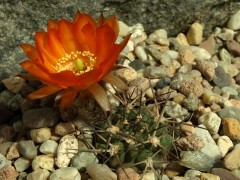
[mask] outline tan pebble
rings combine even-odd
[[[178,162],[170,162],[172,163],[168,164],[164,171],[167,176],[171,178],[172,178],[182,173],[183,173],[185,168],[177,163]]]
[[[19,174],[15,169],[13,166],[9,165],[6,165],[0,169],[0,179],[3,180],[13,180],[18,179],[16,178],[20,175]]]
[[[216,45],[215,38],[215,37],[212,33],[208,38],[208,39],[202,42],[199,46],[200,47],[208,51],[211,55],[215,54]]]
[[[140,175],[137,173],[131,168],[121,168],[117,170],[117,172],[118,180],[125,180],[129,179],[134,180],[138,180],[140,179]]]
[[[187,121],[189,122],[182,123],[180,127],[181,131],[185,133],[186,135],[190,135],[195,134],[195,129],[192,123],[193,122]]]
[[[10,147],[8,152],[6,156],[6,157],[8,160],[12,160],[19,157],[20,155],[17,148],[17,143],[13,143],[11,147]]]
[[[54,158],[47,155],[41,155],[37,156],[33,159],[32,164],[32,168],[35,170],[40,169],[44,169],[52,171],[54,170]]]
[[[219,176],[208,173],[201,173],[200,178],[200,180],[220,180],[220,177]]]
[[[144,61],[146,61],[148,59],[147,54],[144,49],[144,47],[140,46],[136,46],[138,47],[135,47],[134,51],[139,60]]]
[[[205,143],[204,143],[203,139],[195,134],[194,134],[184,137],[179,138],[176,142],[181,148],[183,150],[200,150],[203,146],[204,148]]]
[[[239,109],[240,109],[240,101],[235,99],[231,99],[229,100],[232,104],[232,105]]]
[[[119,35],[122,37],[124,37],[128,35],[129,33],[129,29],[128,25],[121,21],[118,21],[119,29]]]
[[[189,44],[187,40],[187,37],[182,33],[181,33],[177,35],[176,39],[180,45],[185,46],[189,46]]]
[[[183,105],[184,99],[187,97],[180,93],[177,93],[177,95],[173,97],[173,101],[176,102],[176,103],[181,105],[182,103]]]
[[[182,65],[185,64],[193,64],[194,61],[196,56],[194,54],[192,51],[186,48],[182,48],[184,49],[180,49],[179,52],[179,56],[178,60]]]
[[[21,89],[25,83],[25,80],[19,77],[10,77],[6,79],[3,79],[2,81],[3,83],[7,89],[13,93],[18,93]]]
[[[226,168],[230,170],[232,170],[236,169],[240,167],[240,146],[239,144],[235,146],[233,150],[226,155],[223,160],[223,163]]]
[[[228,136],[231,140],[240,140],[240,124],[238,120],[233,118],[225,118],[223,121],[223,129],[224,135]]]
[[[186,80],[188,81],[184,81],[180,87],[180,92],[186,96],[187,96],[191,93],[192,93],[198,97],[200,97],[203,93],[203,88],[200,82],[199,82],[195,80]]]
[[[196,22],[197,23],[193,23],[187,33],[187,39],[189,43],[189,44],[194,45],[198,45],[202,42],[203,32],[203,26],[200,24]]]
[[[115,71],[115,75],[123,80],[124,82],[129,83],[133,81],[137,78],[137,73],[133,68],[129,67],[130,68],[124,68],[118,69]]]
[[[49,128],[42,128],[38,129],[33,129],[30,131],[30,135],[32,140],[37,143],[42,143],[47,140],[49,140],[51,136],[51,132]]]
[[[206,79],[206,80],[211,81],[215,75],[215,69],[214,67],[210,62],[202,60],[198,60],[197,62],[196,60],[196,67],[203,75]]]
[[[57,135],[63,136],[71,133],[75,131],[75,129],[74,125],[70,122],[65,122],[67,123],[59,123],[56,125],[54,130]]]
[[[217,141],[217,144],[219,148],[222,158],[223,157],[226,155],[229,150],[233,148],[233,143],[229,137],[227,136],[220,136]]]

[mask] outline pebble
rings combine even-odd
[[[200,178],[202,180],[220,180],[220,177],[209,173],[201,173]]]
[[[211,58],[211,57],[210,53],[206,50],[202,48],[195,46],[189,46],[188,48],[194,53],[196,61],[197,60],[207,60]]]
[[[203,26],[199,23],[196,22],[192,24],[189,29],[187,33],[187,39],[190,45],[198,45],[202,42],[203,34]]]
[[[224,41],[229,41],[233,40],[234,36],[234,31],[230,29],[224,28],[223,28],[222,32],[217,35],[217,37]]]
[[[215,75],[215,69],[214,67],[210,62],[202,60],[198,60],[197,62],[196,60],[196,67],[202,74],[206,80],[211,81]]]
[[[207,155],[212,159],[215,160],[219,160],[221,157],[221,155],[218,147],[210,134],[205,128],[205,126],[201,124],[200,126],[199,124],[199,126],[195,128],[196,134],[197,135],[204,141],[204,147],[200,149],[200,153],[201,152]]]
[[[239,85],[240,85],[240,73],[238,73],[238,74],[235,78],[236,83]]]
[[[228,86],[221,88],[222,92],[225,93],[229,94],[231,96],[238,96],[238,93],[234,88],[230,87],[226,87]]]
[[[240,120],[240,113],[239,109],[233,106],[228,106],[230,107],[226,107],[222,109],[218,112],[218,114],[221,119],[228,118],[233,118],[238,120],[239,122]]]
[[[168,101],[166,105],[165,110],[166,115],[167,115],[172,118],[177,120],[179,122],[183,121],[189,114],[187,110],[188,109],[183,108],[178,104],[172,101]]]
[[[195,55],[190,49],[186,48],[183,48],[179,50],[179,54],[178,61],[182,64],[180,65],[189,64],[193,64],[194,61],[196,57]]]
[[[15,169],[19,172],[20,172],[24,171],[30,167],[31,163],[31,161],[29,159],[22,157],[18,158],[14,163]]]
[[[196,178],[198,178],[199,180],[199,178],[201,174],[201,172],[197,170],[195,170],[189,169],[191,170],[187,170],[184,175],[184,177],[189,177],[191,179],[192,177],[192,180],[198,180]]]
[[[174,162],[170,162],[164,169],[164,173],[170,178],[176,177],[177,176],[183,173],[185,168],[186,167],[184,167],[180,165],[178,164],[180,163]]]
[[[222,48],[219,53],[220,57],[221,60],[225,62],[230,64],[232,60],[232,57],[229,53],[225,48]]]
[[[57,156],[55,160],[55,164],[60,168],[65,167],[67,167],[70,162],[71,158],[74,156],[78,149],[78,142],[75,136],[69,135],[64,135],[60,140],[59,145],[57,151]]]
[[[195,133],[195,129],[191,121],[188,121],[184,123],[181,123],[180,128],[183,133],[189,136],[190,135],[196,134]]]
[[[40,108],[38,109],[33,109],[26,111],[23,115],[23,121],[25,126],[31,129],[34,129],[39,128],[52,126],[56,124],[59,118],[59,116],[57,112],[52,108]]]
[[[235,30],[239,30],[240,28],[240,9],[239,11],[235,13],[235,14],[231,16],[227,24],[227,27],[230,29]]]
[[[227,169],[232,170],[236,169],[240,167],[240,144],[237,144],[231,152],[230,152],[224,157],[223,162],[224,165]]]
[[[222,158],[223,157],[226,155],[229,150],[233,148],[233,143],[229,137],[227,136],[220,136],[217,141],[217,144],[219,148]]]
[[[136,70],[132,69],[134,68],[128,67],[130,68],[124,68],[118,69],[115,71],[115,75],[123,80],[124,82],[129,83],[133,81],[137,78],[137,74]]]
[[[237,41],[233,40],[232,41],[228,41],[226,44],[228,50],[233,54],[237,56],[240,56],[240,45]]]
[[[56,170],[50,175],[49,180],[61,180],[59,179],[64,180],[81,180],[81,176],[77,169],[73,167],[64,167]]]
[[[181,33],[179,33],[176,38],[177,42],[182,46],[189,46],[189,44],[187,40],[187,36],[186,38],[185,34]]]
[[[2,80],[2,82],[7,89],[11,92],[15,94],[19,92],[22,88],[25,82],[25,80],[19,77],[9,77],[9,78]]]
[[[240,101],[235,99],[231,99],[229,100],[233,106],[239,109],[240,109]]]
[[[150,42],[151,42],[164,46],[169,46],[169,41],[167,37],[167,31],[164,29],[157,29],[159,30],[155,30],[152,34],[150,34],[148,38]]]
[[[214,55],[216,50],[216,44],[215,37],[212,33],[207,39],[207,40],[204,41],[198,46],[208,51],[210,55]]]
[[[231,140],[240,140],[240,124],[239,120],[232,118],[224,118],[223,122],[222,126],[223,124],[223,131],[224,135],[228,136]]]
[[[202,171],[210,171],[210,170],[213,166],[215,162],[212,158],[207,155],[206,154],[199,151],[182,151],[180,154],[181,158],[179,164],[186,167],[197,170]]]
[[[0,104],[7,107],[10,109],[12,108],[8,107],[8,104],[7,104],[14,96],[15,95],[11,92],[7,90],[2,90],[4,91],[0,92]]]
[[[9,149],[7,155],[6,153],[6,157],[8,160],[12,160],[19,157],[20,155],[17,149],[17,143],[13,143]]]
[[[43,143],[45,141],[49,140],[51,136],[51,132],[49,128],[42,128],[38,129],[32,129],[30,132],[30,136],[33,141],[37,143]]]
[[[204,147],[205,143],[204,143],[203,139],[195,134],[191,134],[193,135],[187,135],[189,136],[179,138],[176,142],[177,143],[179,147],[181,147],[182,150],[192,150],[196,151],[199,150]]]
[[[143,173],[141,180],[157,180],[157,177],[156,177],[154,172],[150,171],[148,172]]]
[[[54,131],[56,135],[64,136],[68,134],[73,133],[75,130],[75,128],[72,122],[67,122],[65,123],[59,123],[55,126]]]
[[[8,106],[10,110],[15,111],[20,110],[21,108],[21,104],[22,104],[24,100],[22,96],[19,94],[15,94],[7,103],[7,108]]]
[[[118,20],[119,30],[119,35],[122,37],[124,37],[128,35],[129,33],[129,28],[127,24],[122,21]]]
[[[117,171],[118,180],[125,180],[129,179],[134,180],[138,180],[140,179],[140,175],[137,173],[131,168],[126,168],[122,169],[124,168],[119,168]]]
[[[143,62],[139,60],[134,60],[130,62],[129,65],[131,67],[134,69],[136,70],[134,71],[137,71],[145,68],[145,64]]]
[[[0,155],[0,169],[7,165],[10,165],[11,163],[11,161],[7,160],[1,153]]]
[[[36,170],[35,170],[32,172],[28,174],[27,179],[28,180],[37,180],[35,179],[42,180],[48,180],[49,176],[50,176],[50,172],[48,170],[44,169],[38,169]]]
[[[227,86],[231,86],[232,82],[232,80],[231,76],[227,73],[225,71],[223,67],[219,66],[216,68],[215,69],[215,77],[213,78],[213,82],[219,87],[221,88]]]
[[[157,49],[151,46],[146,46],[145,51],[146,49],[146,52],[152,56],[155,60],[160,61],[162,57],[162,52],[161,52]]]
[[[138,46],[136,47],[135,47],[134,51],[138,59],[143,62],[147,60],[148,58],[148,56],[143,46]]]
[[[54,158],[50,156],[46,155],[39,155],[35,157],[32,162],[32,166],[33,170],[41,169],[45,169],[51,171],[55,170],[54,169]]]
[[[97,158],[94,154],[95,153],[83,152],[79,152],[81,153],[77,153],[71,160],[71,166],[76,168],[81,171],[79,172],[84,172],[86,170],[86,166],[91,163],[96,163],[96,164],[98,163],[98,159]]]
[[[183,100],[183,107],[189,110],[190,111],[194,111],[198,109],[199,104],[199,100],[197,96],[192,93],[191,92],[187,98]]]
[[[219,61],[218,64],[218,66],[221,66],[227,74],[228,74],[232,77],[236,76],[239,72],[239,71],[235,65],[227,63],[223,61]]]
[[[197,81],[192,79],[193,80],[189,80],[183,81],[185,82],[181,84],[179,91],[186,96],[190,95],[190,93],[192,93],[198,97],[200,97],[203,93],[203,87],[200,82]]]
[[[22,141],[18,142],[17,147],[18,150],[21,155],[26,158],[31,159],[32,159],[37,156],[37,147],[35,146],[33,141],[32,140],[28,140],[26,141]]]
[[[10,165],[6,165],[6,166],[0,168],[0,179],[3,180],[13,180],[18,179],[16,178],[20,175],[19,174],[15,169],[14,167]]]
[[[135,99],[137,97],[143,92],[144,92],[150,87],[150,83],[148,79],[146,78],[137,78],[137,79],[133,81],[129,84],[129,88],[127,92],[129,96],[131,99]]]
[[[88,164],[86,167],[87,172],[92,179],[93,180],[117,180],[117,175],[105,164],[100,164],[90,163],[92,164]]]
[[[213,168],[211,171],[212,174],[219,176],[221,180],[238,180],[240,179],[235,176],[229,171],[225,169],[221,168]]]
[[[57,153],[58,143],[52,140],[48,140],[44,142],[43,142],[40,147],[39,150],[41,153],[46,154],[53,154],[55,155]]]
[[[221,123],[221,119],[217,114],[213,112],[209,112],[204,114],[200,117],[199,116],[198,122],[199,124],[203,124],[206,128],[211,134],[217,134],[219,130]]]
[[[0,154],[4,156],[6,156],[6,155],[8,152],[10,147],[12,146],[13,142],[2,142],[4,143],[0,143]]]
[[[1,140],[0,142],[4,142],[13,141],[14,139],[14,137],[16,133],[14,131],[13,127],[9,125],[5,124],[3,125],[1,125],[0,128],[0,136]]]

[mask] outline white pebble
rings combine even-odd
[[[217,144],[218,146],[222,157],[224,157],[231,148],[233,148],[233,143],[229,137],[227,136],[222,136],[218,138]]]
[[[229,20],[227,26],[229,29],[235,30],[239,30],[240,28],[240,10],[232,16]]]
[[[207,129],[208,129],[211,134],[216,134],[218,133],[221,122],[221,119],[216,113],[212,112],[208,112],[210,113],[203,114],[198,120],[199,124],[201,124],[205,125]]]

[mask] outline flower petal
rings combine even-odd
[[[48,22],[48,31],[51,30],[57,30],[58,28],[58,23],[54,20],[50,19]]]
[[[88,48],[87,51],[88,49],[91,53],[95,54],[96,52],[96,32],[92,25],[89,23],[85,25],[82,30],[83,35],[84,39],[84,42]]]
[[[128,86],[119,78],[111,73],[107,74],[103,79],[104,81],[115,86],[121,90],[123,91],[127,90]]]
[[[104,89],[98,84],[93,84],[95,85],[90,86],[88,89],[95,99],[105,112],[110,111],[111,108],[110,107],[109,101],[106,93]]]
[[[45,86],[29,94],[27,97],[28,98],[32,100],[34,99],[38,99],[48,96],[57,92],[61,90],[62,90],[62,88],[53,86]]]
[[[29,44],[22,44],[20,45],[23,50],[30,60],[35,61],[39,61],[40,58],[38,53],[36,49],[36,48]]]
[[[104,24],[108,24],[113,30],[115,33],[115,37],[116,39],[119,33],[119,27],[117,18],[115,16],[111,16],[111,17],[107,19],[104,23]]]
[[[78,93],[78,91],[73,91],[75,90],[71,91],[64,92],[61,98],[61,104],[60,102],[61,109],[66,109],[76,97]]]

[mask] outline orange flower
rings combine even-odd
[[[77,12],[72,22],[62,18],[59,22],[49,19],[47,32],[35,32],[35,47],[27,44],[20,45],[29,59],[22,62],[19,64],[30,74],[22,74],[21,76],[28,79],[34,78],[43,82],[45,86],[28,95],[28,99],[38,99],[58,92],[58,98],[61,97],[61,108],[65,109],[74,99],[80,91],[86,89],[90,91],[94,97],[104,110],[108,111],[110,109],[106,94],[103,88],[97,83],[102,80],[103,80],[123,89],[127,86],[118,78],[114,76],[110,73],[120,53],[126,45],[129,39],[130,35],[125,38],[120,44],[116,44],[116,40],[119,32],[117,19],[114,16],[106,19],[101,15],[98,22],[95,22],[93,18],[87,14]]]

